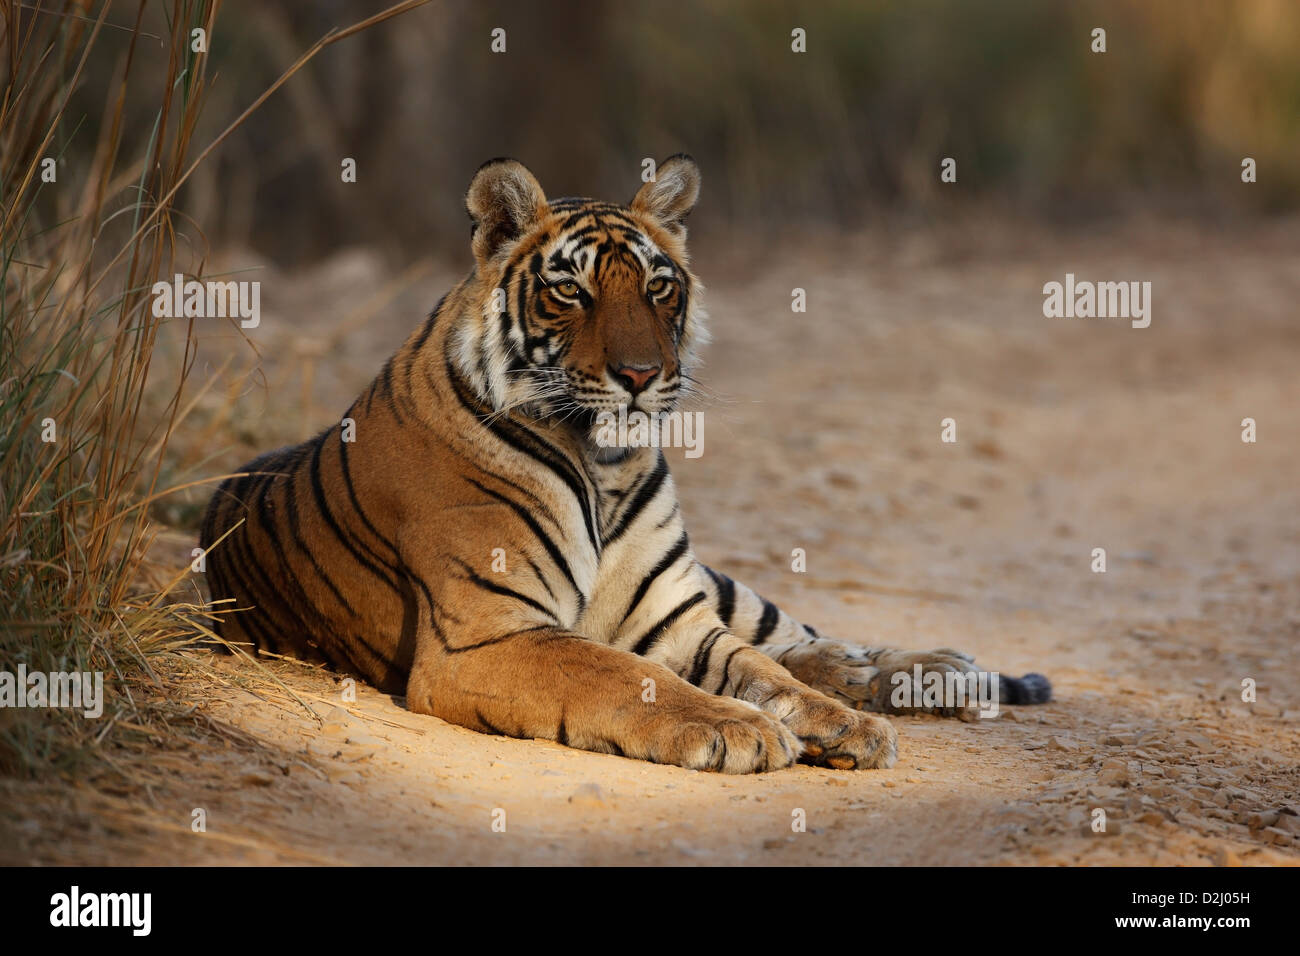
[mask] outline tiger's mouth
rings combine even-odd
[[[572,371],[561,364],[548,367],[529,367],[510,373],[510,385],[504,407],[517,409],[528,418],[552,424],[567,424],[581,432],[590,432],[604,415],[662,415],[675,410],[685,392],[679,379],[661,383],[633,395],[608,382],[599,381],[582,371]]]

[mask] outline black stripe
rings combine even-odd
[[[472,478],[466,477],[465,480],[490,496],[504,503],[517,513],[532,531],[547,551],[553,562],[565,577],[578,596],[580,613],[585,606],[586,597],[578,586],[570,567],[560,550],[527,510],[511,499],[489,488]]]
[[[320,462],[325,438],[333,429],[319,437],[311,460],[310,477],[314,496],[318,509],[339,541],[352,556],[356,562],[369,571],[382,582],[400,593],[400,589],[394,581],[389,580],[386,570],[374,563],[355,546],[333,515],[328,505],[320,472]]]
[[[379,376],[379,380],[382,384],[383,394],[390,399],[389,408],[400,426],[406,424],[397,407],[398,403],[392,385],[392,367],[395,356],[389,358],[384,365]]]
[[[307,557],[317,577],[323,582],[343,608],[354,618],[360,617],[358,613],[344,596],[333,580],[317,561],[314,551],[307,546],[300,533],[301,527],[296,489],[297,473],[289,479],[286,495],[286,509],[289,515],[290,531],[298,547]],[[301,466],[301,461],[294,465],[296,469]]]
[[[541,570],[531,558],[525,555],[525,560],[534,573],[537,579],[552,599],[556,599],[554,592],[547,581]]]
[[[633,518],[643,510],[651,499],[657,494],[668,473],[666,458],[659,452],[655,467],[638,490],[636,495],[625,509],[615,527],[603,542],[607,546],[621,536],[627,529]]]
[[[526,498],[532,503],[534,510],[538,511],[558,529],[563,530],[563,525],[551,510],[547,503],[531,491],[518,483],[493,471],[481,469],[493,477],[492,478],[513,489]]]
[[[341,441],[339,443],[341,469],[351,504],[361,518],[364,525],[371,533],[376,538],[393,554],[394,558],[398,558],[398,551],[395,545],[381,533],[371,521],[363,508],[356,492],[351,473],[347,447],[349,443]],[[390,568],[396,573],[396,568]]]
[[[763,607],[763,613],[756,631],[750,643],[755,644],[762,643],[774,630],[779,619],[779,611],[776,606],[766,599],[762,599]]]
[[[245,632],[253,641],[256,648],[275,652],[279,645],[271,629],[277,628],[274,611],[280,610],[254,596],[269,589],[254,587],[244,573],[251,567],[261,567],[248,545],[249,529],[247,507],[245,507],[245,524],[226,538],[224,546],[228,548],[225,554],[232,560],[222,562],[224,569],[234,582],[229,595],[235,599],[232,608],[239,608],[240,591],[247,604],[247,610],[242,611],[232,623]]]
[[[476,708],[475,711],[476,717],[483,726],[487,728],[487,732],[497,735],[504,736],[514,736],[507,733],[493,724],[485,717],[480,709]]]
[[[720,694],[727,685],[729,678],[729,668],[732,660],[736,654],[745,649],[744,647],[739,647],[734,649],[727,657],[724,662],[721,680],[715,694]]]
[[[412,343],[412,350],[417,351],[422,349],[434,329],[440,312],[450,292],[443,294],[430,313],[428,318]]]
[[[656,530],[661,530],[673,521],[678,515],[680,510],[680,506],[679,502],[674,502],[674,505],[668,516],[656,525]]]
[[[303,454],[296,457],[280,458],[277,467],[290,467],[292,471],[274,473],[255,490],[259,526],[266,534],[276,552],[282,567],[282,573],[274,576],[279,585],[271,585],[263,592],[266,602],[273,598],[281,604],[292,628],[315,631],[319,636],[332,635],[348,638],[372,659],[372,663],[385,670],[392,668],[391,662],[367,640],[355,632],[347,636],[333,627],[306,593],[301,583],[289,564],[272,516],[267,510],[270,495],[277,479],[286,478],[290,494]],[[318,648],[335,664],[340,663],[337,655],[325,652],[330,646],[330,641],[319,641]],[[311,551],[306,549],[295,533],[295,543],[302,547],[316,571],[321,571]],[[347,660],[355,663],[355,648],[344,641],[344,650]],[[285,585],[289,585],[301,600],[300,606],[289,600]],[[245,536],[247,543],[251,548],[251,536]],[[297,515],[290,514],[291,525]],[[287,632],[288,628],[281,626],[280,631]],[[321,578],[329,583],[322,571]],[[351,610],[347,602],[343,602],[345,607]]]
[[[445,632],[438,623],[436,613],[430,613],[430,624],[445,653],[452,654],[467,652],[494,645],[513,639],[519,635],[541,630],[555,630],[555,624],[543,624],[522,629],[466,645],[452,645],[449,641]],[[428,601],[429,600],[427,586],[420,582]]]
[[[718,603],[717,612],[719,617],[730,627],[735,607],[735,582],[727,576],[706,567],[718,590]]]
[[[590,495],[590,483],[559,450],[532,432],[506,418],[494,417],[465,386],[459,374],[448,357],[446,370],[453,386],[453,390],[462,405],[499,439],[518,451],[531,457],[548,468],[570,488],[580,506],[589,540],[598,555],[601,549],[596,530],[595,508]]]
[[[668,551],[648,574],[643,577],[622,618],[620,623],[626,623],[657,578],[669,568],[685,554],[688,546],[688,537],[684,531],[672,548]]]
[[[559,625],[559,620],[557,614],[530,597],[505,586],[483,578],[476,573],[467,563],[457,558],[455,559],[471,582],[475,585],[496,594],[517,600],[547,615],[555,625]]]
[[[610,754],[622,757],[626,756],[624,750],[615,742],[607,738],[601,738],[598,743],[603,744],[609,748],[606,752]]]
[[[277,577],[281,587],[271,589],[296,619],[295,623],[307,626],[309,617],[321,623],[321,616],[306,593],[293,569],[276,526],[275,516],[271,512],[271,496],[277,479],[282,477],[291,482],[292,475],[282,473],[270,478],[258,492],[256,506],[259,524],[279,563],[281,572]],[[298,600],[290,598],[290,590]]]
[[[639,655],[644,655],[673,623],[690,609],[706,600],[705,592],[696,592],[696,594],[682,602],[638,640],[632,648],[632,652]]]
[[[238,622],[252,635],[256,630],[259,649],[263,647],[274,653],[280,653],[280,642],[276,635],[302,625],[299,616],[286,600],[282,588],[276,587],[254,548],[252,536],[252,521],[254,506],[258,506],[258,519],[261,520],[261,486],[274,478],[258,470],[254,475],[259,484],[248,487],[242,492],[249,500],[244,504],[245,524],[227,539],[230,544],[228,570],[244,592],[253,608]],[[288,574],[289,570],[286,566],[283,571]]]
[[[716,628],[701,644],[696,653],[691,672],[687,679],[689,683],[699,686],[706,675],[712,651],[719,637],[728,632],[723,628]]]

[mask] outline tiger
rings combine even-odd
[[[597,440],[598,421],[620,408],[654,414],[672,410],[689,390],[707,334],[701,284],[689,267],[685,221],[697,203],[701,179],[696,161],[682,153],[660,163],[627,205],[581,198],[548,199],[533,174],[515,159],[493,159],[476,170],[465,196],[474,265],[390,359],[341,420],[306,442],[261,455],[222,482],[210,500],[199,536],[219,640],[329,666],[404,699],[407,709],[473,730],[704,771],[763,773],[801,763],[843,770],[889,768],[898,758],[898,732],[883,713],[959,709],[900,705],[891,693],[896,673],[972,675],[974,657],[948,647],[924,652],[841,642],[799,622],[753,590],[696,559],[662,447]],[[1034,703],[1051,695],[1046,678],[1031,674],[998,682],[1001,702]]]

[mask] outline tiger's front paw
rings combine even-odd
[[[783,723],[795,733],[803,747],[802,762],[839,769],[879,769],[891,767],[896,762],[898,734],[894,727],[884,718],[850,709],[819,693],[811,693],[805,689],[793,689],[777,695],[764,706],[769,712],[782,717]]]
[[[800,752],[800,742],[794,733],[781,722],[755,706],[736,699],[701,696],[686,706],[675,708],[649,730],[650,740],[646,755],[655,762],[675,764],[690,769],[736,773],[754,773],[780,769],[793,765]]]
[[[978,702],[973,695],[963,693],[960,699],[948,690],[960,680],[963,692],[970,688],[968,675],[978,674],[971,655],[949,648],[921,651],[856,646],[825,638],[819,638],[793,648],[780,657],[780,662],[800,681],[852,708],[898,714],[922,712],[946,716],[967,716],[973,713]],[[925,693],[926,685],[943,689],[938,695]]]

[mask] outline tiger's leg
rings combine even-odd
[[[571,747],[699,769],[736,773],[759,772],[790,766],[799,754],[799,740],[778,721],[745,702],[710,695],[655,662],[580,637],[531,604],[533,599],[518,602],[499,592],[494,603],[479,593],[440,593],[437,600],[417,583],[420,605],[415,654],[407,689],[407,707],[472,729],[516,737],[550,739]]]
[[[912,681],[919,665],[923,682],[928,675],[963,677],[980,674],[971,655],[947,647],[922,652],[882,646],[873,647],[850,644],[824,637],[811,627],[801,624],[749,588],[707,567],[712,604],[734,634],[782,665],[804,683],[849,706],[878,712],[905,713],[921,711],[946,716],[967,716],[975,706],[968,700],[964,706],[926,706],[919,703],[919,687],[909,706],[896,703],[895,690],[904,674]],[[1028,674],[1019,678],[998,675],[996,694],[998,703],[1041,703],[1050,699],[1050,683],[1040,674]]]
[[[687,553],[682,556],[684,574],[660,573],[648,591],[648,605],[655,608],[648,621],[644,614],[629,615],[614,642],[665,667],[688,682],[724,699],[736,698],[754,705],[779,720],[797,736],[808,762],[844,769],[889,767],[896,761],[897,733],[887,720],[849,708],[799,681],[789,670],[732,634],[719,618],[702,590],[691,590],[702,584],[706,573]]]

